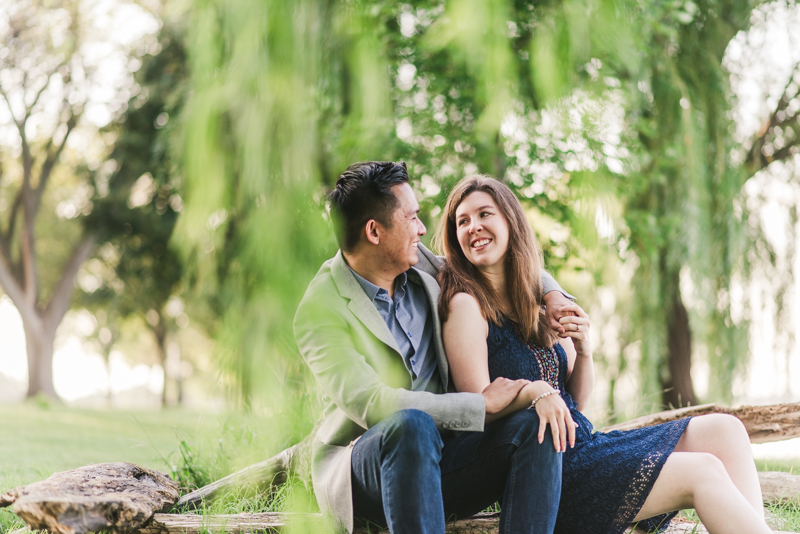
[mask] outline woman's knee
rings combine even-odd
[[[697,443],[707,445],[703,448],[713,450],[720,447],[729,447],[736,444],[749,445],[749,437],[743,422],[734,416],[726,414],[710,414],[696,417],[691,420],[687,428],[687,438]]]

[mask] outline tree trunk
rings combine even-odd
[[[163,386],[161,396],[161,408],[167,406],[167,381],[168,375],[166,369],[167,363],[166,342],[167,334],[163,316],[160,310],[150,310],[156,312],[152,315],[153,319],[157,316],[156,320],[151,320],[151,314],[148,313],[147,321],[150,326],[155,338],[159,362],[162,368],[163,376]]]
[[[31,397],[42,394],[52,399],[58,398],[54,388],[52,363],[53,359],[55,331],[49,331],[42,320],[38,320],[39,324],[31,325],[29,321],[23,321],[26,341],[26,349],[29,375],[27,397]]]
[[[679,275],[675,273],[671,278],[671,292],[672,296],[667,315],[667,334],[668,362],[669,377],[663,383],[662,401],[666,408],[678,408],[697,404],[691,376],[691,355],[692,347],[691,332],[688,315],[680,295]]]

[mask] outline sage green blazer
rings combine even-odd
[[[321,510],[337,519],[350,533],[354,525],[351,480],[351,455],[354,443],[365,431],[394,412],[405,409],[419,409],[429,414],[439,428],[460,431],[483,431],[486,404],[481,393],[455,393],[449,381],[449,368],[443,345],[438,311],[439,287],[434,278],[443,261],[420,245],[419,263],[408,272],[409,276],[423,285],[429,300],[434,328],[433,341],[441,382],[438,393],[412,391],[411,371],[407,369],[396,342],[382,318],[349,269],[340,251],[323,265],[309,286],[299,306],[294,322],[295,337],[302,356],[316,378],[325,402],[323,419],[312,442],[312,479],[315,495]],[[545,291],[561,288],[544,272]]]

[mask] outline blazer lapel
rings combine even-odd
[[[341,251],[338,251],[331,264],[331,273],[341,295],[348,300],[348,308],[372,334],[400,355],[400,350],[398,345],[375,306],[369,299],[345,262]]]
[[[417,274],[425,290],[429,300],[432,320],[434,329],[433,334],[433,342],[436,354],[439,374],[442,383],[443,391],[447,391],[449,379],[449,366],[443,344],[442,335],[442,329],[439,317],[438,308],[440,293],[440,288],[435,278],[426,272],[415,267],[410,270]]]

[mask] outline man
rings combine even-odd
[[[368,162],[351,165],[338,179],[329,201],[341,250],[321,268],[307,290],[295,318],[295,336],[302,355],[317,380],[327,403],[323,420],[312,445],[312,481],[321,510],[336,516],[350,533],[356,517],[387,525],[392,533],[445,533],[445,518],[470,516],[499,500],[503,501],[500,533],[551,533],[555,524],[561,481],[561,459],[548,438],[540,445],[537,439],[539,420],[534,410],[522,410],[495,421],[493,416],[511,403],[526,382],[499,378],[481,393],[452,393],[437,308],[439,289],[434,277],[442,262],[419,243],[427,229],[418,218],[419,207],[403,163]],[[552,309],[569,302],[549,275],[544,275],[546,304]]]

